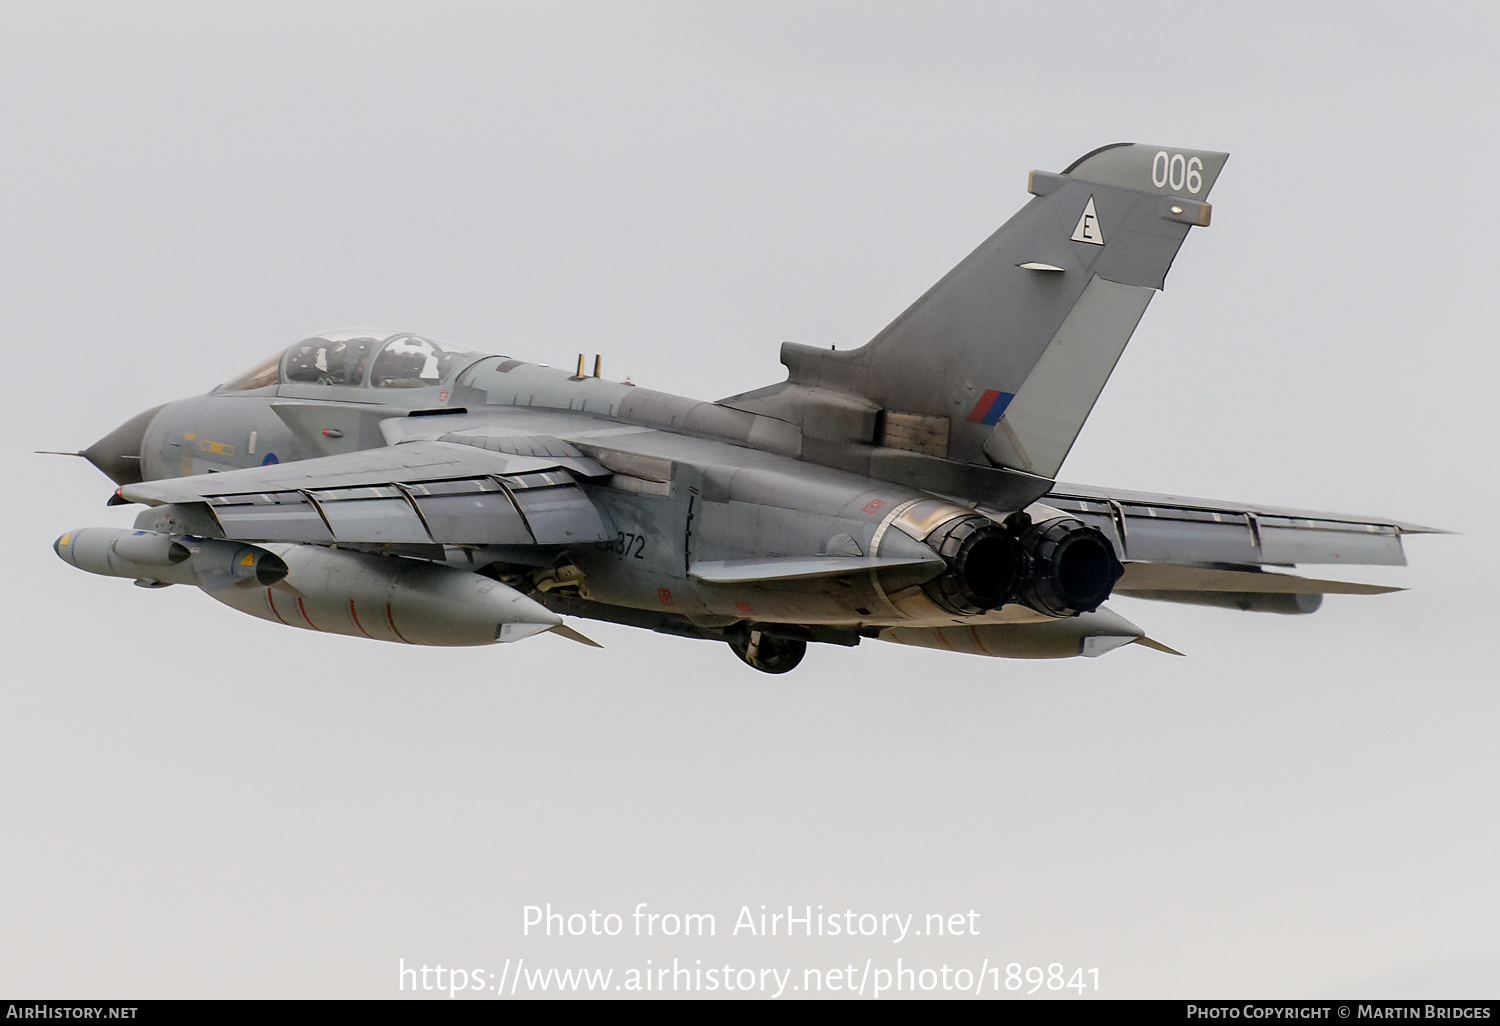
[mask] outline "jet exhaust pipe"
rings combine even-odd
[[[1058,516],[1036,524],[1025,513],[1012,516],[1003,526],[978,513],[950,519],[925,539],[927,545],[945,559],[947,570],[923,586],[925,593],[940,607],[959,616],[975,615],[1016,601],[1052,617],[1063,618],[1095,610],[1106,601],[1124,569],[1104,534],[1072,517]]]
[[[1035,524],[1015,525],[1021,528],[1019,543],[1027,556],[1029,568],[1016,594],[1017,601],[1052,617],[1067,617],[1094,611],[1107,600],[1124,571],[1111,543],[1101,532],[1072,517],[1060,517]]]
[[[983,515],[971,514],[949,521],[927,537],[926,543],[949,564],[946,571],[923,586],[926,593],[939,606],[958,615],[973,615],[1002,606],[1012,600],[1028,568],[1028,557],[1015,535]]]
[[[96,574],[133,579],[147,588],[176,583],[194,584],[219,602],[259,618],[297,628],[402,643],[435,646],[477,646],[517,640],[562,625],[561,617],[512,588],[487,577],[425,561],[293,543],[248,544],[144,531],[92,528],[65,534],[54,546],[60,557],[74,566]]]

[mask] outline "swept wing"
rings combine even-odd
[[[610,472],[582,455],[544,456],[497,452],[475,445],[429,440],[419,441],[272,466],[129,485],[120,490],[125,499],[154,506],[202,503],[228,539],[247,541],[390,544],[513,545],[565,545],[604,540],[609,534],[601,515],[576,482]]]
[[[1380,594],[1399,588],[1295,576],[1263,569],[1303,564],[1406,565],[1402,536],[1446,531],[1388,518],[1306,510],[1167,494],[1059,483],[1042,502],[1099,529],[1112,543],[1126,571],[1113,590],[1118,594],[1178,603],[1226,606],[1267,612],[1300,613],[1315,611],[1323,594]]]
[[[1287,566],[1301,564],[1405,565],[1402,534],[1447,533],[1433,528],[1392,519],[1214,500],[1183,496],[1059,483],[1041,502],[1067,512],[1104,532],[1112,540],[1122,561]]]

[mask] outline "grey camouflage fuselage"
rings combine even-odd
[[[1191,226],[1209,223],[1208,195],[1226,154],[1124,144],[1090,153],[1061,174],[1032,173],[1030,203],[866,346],[849,351],[782,345],[786,382],[710,403],[603,379],[598,363],[571,371],[470,352],[402,333],[347,331],[315,336],[207,395],[177,401],[136,417],[83,453],[121,485],[115,500],[147,503],[134,532],[70,531],[56,545],[63,558],[86,570],[148,584],[191,583],[236,609],[291,626],[418,644],[484,644],[551,630],[587,642],[561,620],[567,614],[728,642],[750,666],[776,673],[795,667],[809,641],[853,645],[865,638],[1015,658],[1096,655],[1130,642],[1166,649],[1101,604],[1115,591],[1171,601],[1308,613],[1323,593],[1390,590],[1265,572],[1264,566],[1311,562],[1402,563],[1401,534],[1428,529],[1392,521],[1057,485],[1054,478]]]

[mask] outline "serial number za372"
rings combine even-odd
[[[647,537],[627,532],[618,532],[615,539],[595,543],[600,550],[611,552],[620,557],[627,558],[643,559],[643,553]]]
[[[1021,991],[1024,987],[1027,994],[1035,994],[1044,987],[1052,991],[1070,989],[1081,995],[1087,991],[1099,992],[1099,968],[1075,969],[1070,976],[1061,963],[1050,963],[1045,971],[1039,966],[1022,967],[1019,963],[1008,963],[1006,968],[1005,987],[1011,991]]]

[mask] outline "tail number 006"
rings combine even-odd
[[[1151,174],[1153,186],[1157,188],[1169,187],[1174,190],[1186,188],[1189,193],[1195,195],[1202,190],[1202,160],[1198,157],[1187,158],[1181,153],[1169,154],[1165,151],[1158,151],[1153,158]]]

